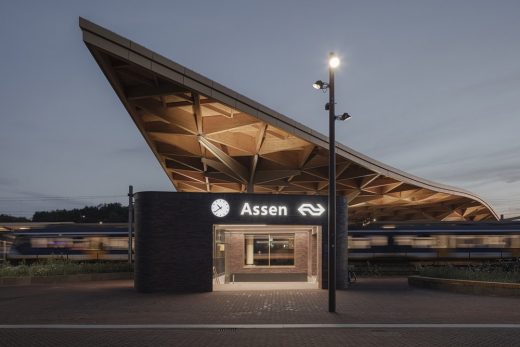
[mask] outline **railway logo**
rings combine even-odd
[[[303,203],[298,209],[298,211],[301,215],[306,216],[308,214],[312,216],[320,216],[325,212],[325,208],[320,204],[319,203],[315,206],[312,204],[308,203]]]

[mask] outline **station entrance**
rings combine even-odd
[[[134,285],[139,292],[208,292],[216,290],[303,289],[328,289],[328,249],[327,196],[222,193],[214,194],[204,194],[169,192],[140,192],[135,195],[135,243],[136,247]],[[336,272],[337,288],[345,288],[347,275],[346,241],[346,203],[344,197],[338,197],[337,204],[336,252],[337,262]]]
[[[214,224],[213,229],[213,290],[255,290],[280,288],[301,289],[314,289],[321,288],[321,262],[322,244],[321,225],[276,225],[254,224]]]

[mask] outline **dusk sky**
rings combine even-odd
[[[347,122],[337,124],[337,140],[362,153],[399,169],[430,180],[466,189],[489,201],[496,211],[510,217],[520,214],[520,1],[412,1],[32,1],[0,1],[0,159],[0,213],[31,217],[34,211],[76,207],[118,201],[126,204],[128,184],[134,185],[134,190],[174,190],[170,182],[83,42],[77,19],[81,16],[145,46],[324,134],[328,131],[327,112],[322,108],[328,96],[312,89],[312,81],[327,78],[327,54],[334,50],[343,60],[336,74],[337,113],[348,112],[354,117]]]

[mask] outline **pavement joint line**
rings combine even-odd
[[[101,329],[118,330],[153,329],[187,330],[194,329],[445,329],[449,328],[456,329],[520,329],[520,324],[444,324],[440,323],[428,324],[413,323],[409,324],[403,323],[388,324],[354,323],[339,323],[337,324],[0,324],[0,330],[5,329],[40,329],[57,330],[61,329],[66,330],[97,330]]]

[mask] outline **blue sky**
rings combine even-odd
[[[323,109],[326,96],[311,88],[312,81],[327,78],[326,58],[329,51],[336,51],[342,58],[342,65],[336,75],[337,112],[348,111],[354,118],[337,126],[337,137],[340,142],[378,160],[421,177],[467,189],[481,196],[507,216],[520,215],[520,49],[518,42],[520,1],[436,1],[120,1],[21,1],[0,3],[0,41],[1,45],[0,84],[0,213],[30,216],[34,210],[77,207],[108,201],[125,201],[127,186],[132,183],[136,190],[171,190],[172,186],[81,40],[77,17],[82,16],[135,41],[323,133],[327,133],[327,115]]]

